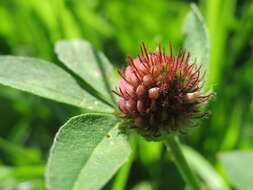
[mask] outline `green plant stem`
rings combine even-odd
[[[135,159],[135,155],[137,142],[136,140],[133,140],[131,141],[132,153],[129,158],[127,163],[125,163],[118,173],[116,177],[112,186],[111,190],[122,190],[126,189],[125,186],[126,186],[129,174],[131,168],[134,160]]]
[[[127,163],[124,165],[123,166],[120,170],[116,177],[112,187],[111,189],[114,190],[124,190],[128,179],[129,174],[132,164],[134,160],[134,154],[132,153]]]
[[[164,141],[165,144],[169,152],[170,150],[171,152],[173,157],[173,161],[174,161],[178,169],[186,183],[193,189],[191,190],[201,190],[201,186],[193,172],[189,166],[185,158],[181,149],[179,141],[175,135],[169,135]]]

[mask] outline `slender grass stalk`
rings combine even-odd
[[[134,157],[133,152],[129,159],[127,163],[121,168],[118,174],[119,175],[117,175],[112,187],[112,190],[124,190],[126,186],[128,178],[132,164],[134,160]]]
[[[128,180],[129,173],[135,158],[135,154],[136,150],[137,142],[136,140],[132,140],[131,144],[132,149],[132,153],[129,158],[127,163],[125,163],[118,173],[115,179],[111,189],[114,190],[122,190],[126,189],[126,185]]]
[[[171,151],[173,156],[173,159],[178,169],[186,183],[193,189],[191,190],[201,190],[201,186],[193,172],[189,166],[185,158],[181,149],[180,144],[178,138],[174,135],[169,135],[164,141],[165,144],[169,152],[170,151]]]

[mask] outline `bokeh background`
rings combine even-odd
[[[253,58],[252,54],[253,36],[253,0],[203,0],[197,1],[175,0],[55,0],[0,0],[0,55],[8,54],[37,57],[59,64],[53,50],[54,43],[60,39],[82,38],[88,40],[97,48],[103,51],[116,67],[120,67],[126,64],[126,58],[128,54],[135,56],[139,50],[139,45],[142,40],[152,49],[159,43],[164,46],[172,42],[175,47],[181,47],[183,38],[182,25],[185,17],[190,8],[190,3],[195,2],[199,7],[207,24],[210,36],[211,46],[211,51],[209,71],[209,81],[217,94],[209,105],[212,115],[201,123],[200,127],[192,129],[187,136],[182,137],[182,141],[192,147],[204,156],[216,171],[233,190],[233,184],[229,181],[221,164],[217,158],[220,152],[235,150],[253,150],[253,104],[252,100],[253,88]],[[44,170],[49,150],[55,134],[61,125],[74,115],[80,114],[82,110],[69,106],[47,100],[6,87],[0,85],[0,190],[44,190]],[[116,183],[125,183],[125,189],[140,190],[166,190],[170,189],[177,190],[184,189],[184,182],[161,144],[146,142],[142,139],[138,139],[133,162],[126,167],[124,173],[129,178],[116,176],[108,183],[104,189],[118,190]]]

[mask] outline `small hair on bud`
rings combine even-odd
[[[149,94],[149,98],[152,99],[157,99],[159,96],[159,89],[160,88],[157,87],[149,89],[148,94]]]

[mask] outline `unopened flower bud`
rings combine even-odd
[[[132,99],[128,100],[126,102],[126,109],[130,112],[132,112],[136,110],[136,101]]]
[[[193,92],[195,93],[188,93],[184,96],[184,100],[187,102],[192,103],[196,101],[196,99],[199,95],[199,93],[197,92]]]
[[[125,71],[125,75],[130,84],[134,86],[138,86],[139,85],[139,81],[131,66],[128,66]]]
[[[153,75],[147,74],[149,75],[145,75],[143,78],[143,83],[146,87],[152,85],[154,82],[152,76]]]
[[[152,99],[157,99],[159,95],[159,88],[156,87],[154,88],[149,89],[148,94],[149,92],[149,98]]]
[[[155,76],[159,75],[162,69],[162,66],[160,65],[156,65],[154,66],[153,66],[152,70],[152,74]]]
[[[138,58],[136,59],[134,59],[134,63],[139,72],[144,73],[144,74],[148,72],[149,70],[148,66],[145,66],[143,62]]]
[[[126,114],[127,112],[128,114],[128,111],[126,107],[126,101],[124,100],[120,100],[118,103],[119,108],[122,112]]]
[[[136,93],[139,98],[143,98],[146,94],[146,90],[145,86],[141,85],[139,85],[136,90]]]
[[[129,84],[124,80],[120,80],[119,83],[119,87],[120,89],[123,93],[123,95],[134,97],[135,95],[135,91],[133,86]]]
[[[130,76],[131,85],[132,83],[135,87],[139,85],[139,80],[135,74],[133,72]]]
[[[144,113],[145,111],[145,106],[143,102],[144,101],[138,100],[137,103],[137,109],[139,113]]]

